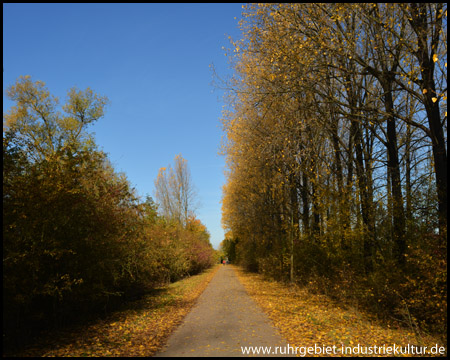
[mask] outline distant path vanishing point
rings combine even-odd
[[[238,279],[232,266],[226,265],[221,267],[210,282],[208,286],[198,299],[197,303],[181,324],[169,338],[165,348],[153,356],[158,357],[176,357],[189,356],[193,357],[202,356],[206,357],[223,356],[258,356],[257,354],[244,355],[240,347],[249,346],[260,347],[258,346],[270,347],[274,350],[276,346],[286,347],[287,343],[277,332],[266,315],[262,312],[258,306],[250,297]],[[259,356],[271,356],[262,353]]]

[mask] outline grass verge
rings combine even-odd
[[[249,273],[238,267],[234,267],[239,279],[246,289],[248,293],[269,317],[290,345],[300,347],[327,347],[331,348],[335,345],[335,355],[332,351],[327,356],[407,356],[420,355],[418,351],[428,351],[428,355],[440,355],[429,353],[437,345],[436,352],[441,347],[445,347],[446,356],[446,342],[430,335],[420,334],[393,324],[383,324],[373,317],[351,306],[343,304],[337,304],[324,295],[313,294],[306,289],[295,286],[291,286],[265,278],[259,274]],[[394,346],[408,349],[406,354],[395,353]],[[310,356],[325,356],[322,354],[310,354]],[[388,354],[390,346],[393,353]]]
[[[161,349],[168,337],[182,321],[219,268],[217,265],[201,274],[186,278],[159,289],[137,301],[130,303],[125,310],[115,312],[105,318],[75,328],[63,330],[58,332],[44,335],[30,347],[14,356],[55,356],[59,357],[74,356],[151,356]]]

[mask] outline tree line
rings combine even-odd
[[[242,39],[232,41],[227,52],[235,74],[225,83],[227,104],[222,119],[224,134],[222,150],[227,162],[227,181],[223,189],[223,224],[228,233],[221,246],[229,256],[252,270],[301,284],[312,284],[332,296],[354,299],[371,310],[407,322],[412,328],[446,332],[447,195],[447,5],[442,3],[412,4],[307,4],[246,4],[240,24]]]
[[[183,219],[172,216],[165,210],[164,191],[157,192],[158,205],[149,195],[144,201],[138,197],[124,174],[116,172],[104,152],[99,150],[88,130],[89,125],[103,117],[108,100],[89,89],[81,90],[74,88],[69,91],[64,105],[60,106],[58,98],[52,96],[42,81],[33,82],[29,76],[23,76],[7,89],[7,95],[15,104],[4,116],[3,143],[3,343],[8,347],[22,345],[41,330],[68,324],[115,308],[125,300],[133,299],[159,286],[199,272],[212,265],[214,252],[210,243],[208,230],[195,216],[194,210],[185,213]],[[183,165],[180,174],[189,180],[186,160],[179,156],[174,161]],[[192,202],[191,197],[188,204],[182,203],[190,208]],[[179,187],[174,180],[170,186]]]

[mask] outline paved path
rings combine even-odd
[[[169,338],[166,346],[163,351],[155,355],[162,357],[203,356],[207,357],[222,356],[244,356],[240,346],[263,346],[270,347],[274,350],[275,346],[286,346],[286,341],[282,339],[266,316],[249,296],[240,282],[231,266],[221,266],[203,293],[198,299],[197,303],[180,326]]]

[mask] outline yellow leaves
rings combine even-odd
[[[97,357],[110,356],[121,357],[152,356],[162,347],[164,339],[171,333],[189,311],[198,297],[206,287],[219,267],[217,267],[199,275],[190,277],[168,286],[164,291],[157,295],[151,295],[131,305],[129,309],[114,314],[109,318],[97,322],[70,333],[66,332],[61,332],[49,338],[49,345],[36,346],[26,351],[22,356],[54,356],[58,357],[73,356],[93,356]]]
[[[10,128],[14,127],[14,131],[26,140],[28,144],[34,143],[27,149],[32,157],[42,159],[55,154],[57,150],[65,147],[78,148],[82,147],[89,148],[91,143],[89,136],[83,131],[85,126],[102,116],[107,99],[94,94],[89,88],[84,92],[73,89],[69,91],[69,97],[67,102],[62,108],[68,115],[61,115],[57,108],[59,103],[58,97],[52,96],[42,81],[32,81],[30,75],[20,77],[14,85],[10,86],[7,90],[8,97],[17,103],[4,118],[6,127]]]
[[[312,346],[319,344],[336,345],[339,349],[341,345],[350,346],[390,346],[394,344],[405,346],[418,340],[408,328],[393,328],[388,324],[384,325],[375,320],[371,321],[371,317],[367,314],[350,306],[341,307],[327,297],[319,294],[315,291],[310,291],[304,287],[290,286],[271,280],[267,280],[261,275],[247,273],[239,269],[237,275],[251,297],[258,304],[274,323],[280,332],[289,344],[300,344],[305,347]],[[437,340],[427,335],[427,339],[421,338],[420,341],[432,344]]]
[[[248,23],[248,30],[240,51],[244,54],[237,68],[240,82],[231,92],[233,109],[230,117],[239,118],[239,126],[228,127],[226,136],[234,142],[226,149],[227,164],[234,169],[226,181],[234,183],[224,193],[224,209],[229,219],[236,214],[234,221],[235,231],[241,224],[251,234],[252,225],[258,229],[258,221],[244,216],[248,213],[262,214],[273,205],[258,205],[265,197],[270,199],[271,189],[276,188],[274,198],[279,195],[277,187],[293,162],[301,162],[301,172],[324,187],[323,202],[328,201],[328,189],[333,189],[334,185],[329,185],[328,180],[337,179],[339,174],[330,171],[326,164],[333,161],[329,134],[316,124],[326,123],[330,110],[336,107],[351,113],[350,108],[356,106],[362,90],[368,91],[378,110],[383,114],[383,99],[376,99],[375,94],[382,90],[382,86],[369,75],[369,70],[380,74],[386,64],[387,68],[394,63],[388,59],[398,55],[399,67],[394,76],[407,89],[399,90],[399,95],[407,101],[416,93],[423,93],[419,101],[433,101],[437,106],[442,90],[432,91],[427,82],[421,82],[421,67],[417,58],[413,53],[419,45],[396,25],[400,23],[408,25],[402,8],[395,6],[391,9],[384,5],[373,5],[380,16],[369,15],[367,6],[311,6],[304,4],[293,5],[267,9]],[[369,123],[373,134],[383,134],[383,129],[361,112],[361,123],[365,128]],[[339,139],[346,139],[348,129],[344,123],[351,120],[344,115],[343,121],[339,120]],[[445,61],[440,45],[431,50],[436,52],[431,59],[435,64],[440,60]],[[283,143],[284,133],[295,133],[302,132],[301,136],[292,136],[292,145]],[[311,141],[314,145],[304,144],[305,128],[312,129]],[[299,144],[306,147],[307,155],[294,155]],[[253,201],[252,193],[266,194]],[[392,50],[401,45],[402,49],[401,55]],[[347,104],[347,98],[357,101],[353,105]],[[278,200],[283,205],[287,204],[280,196]],[[369,55],[376,55],[376,62]],[[260,5],[254,5],[255,13]],[[318,162],[311,166],[315,157]],[[328,184],[322,184],[325,177]],[[281,153],[289,147],[289,152]],[[315,91],[316,86],[322,90]],[[321,115],[310,115],[316,112]]]
[[[101,118],[104,114],[104,109],[108,102],[107,97],[102,97],[96,94],[89,88],[83,91],[73,87],[68,92],[68,102],[63,106],[63,110],[71,116],[72,116],[82,123],[88,124]]]

